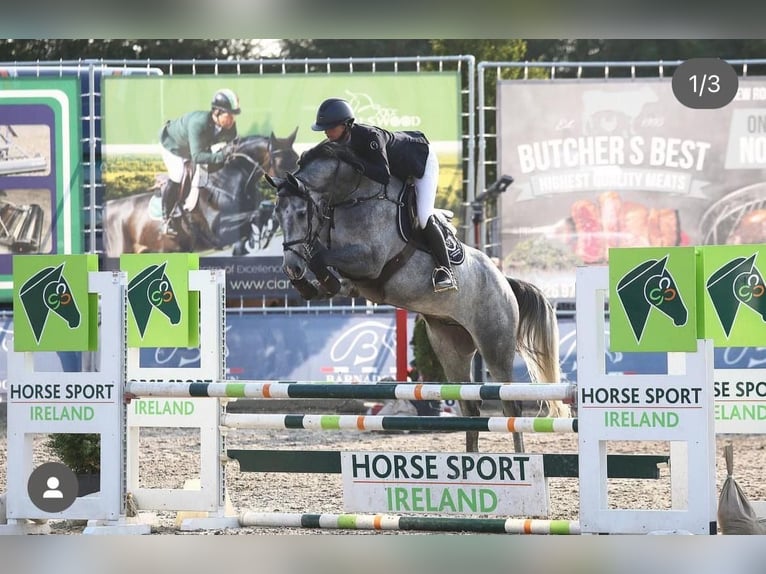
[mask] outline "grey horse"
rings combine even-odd
[[[283,178],[267,178],[278,189],[276,213],[283,231],[283,270],[307,298],[315,294],[317,281],[309,282],[312,273],[331,295],[338,291],[341,282],[327,268],[332,268],[360,294],[373,302],[388,304],[421,314],[426,322],[429,339],[450,382],[470,382],[473,356],[479,351],[494,381],[511,382],[515,351],[524,357],[532,382],[560,382],[558,346],[559,332],[554,308],[538,288],[527,282],[506,277],[483,252],[467,246],[463,263],[453,268],[460,289],[435,293],[431,282],[432,254],[413,248],[404,241],[397,230],[398,191],[403,184],[394,178],[386,187],[364,176],[362,167],[350,150],[335,143],[323,142],[303,153],[297,170]],[[548,401],[548,416],[569,416],[568,409],[560,401]],[[479,416],[481,403],[461,401],[461,407],[465,416]],[[506,400],[502,405],[505,416],[520,416],[521,403]],[[467,431],[466,451],[478,452],[478,431]],[[522,433],[513,433],[515,452],[523,452]]]

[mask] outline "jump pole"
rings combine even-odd
[[[385,515],[381,514],[337,514],[263,513],[246,511],[239,514],[239,519],[241,527],[282,527],[323,529],[397,531],[446,532],[461,532],[507,534],[581,534],[579,521],[560,520],[501,518],[475,518]]]
[[[142,397],[158,397],[171,398],[202,397],[266,399],[367,399],[390,400],[396,399],[415,400],[506,400],[510,401],[525,400],[533,401],[546,400],[560,400],[571,403],[576,398],[576,385],[569,383],[486,383],[482,384],[462,383],[388,383],[366,384],[326,383],[322,381],[291,382],[238,380],[207,383],[175,383],[129,381],[126,385],[126,391]]]

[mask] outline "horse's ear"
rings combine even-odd
[[[286,172],[286,178],[289,183],[297,189],[301,189],[301,185],[299,181],[292,173],[288,172],[287,174]]]
[[[264,177],[269,185],[276,189],[278,189],[285,182],[284,178],[276,177],[276,176],[272,178],[267,172]]]
[[[291,145],[294,143],[297,135],[298,127],[300,126],[296,126],[293,132],[289,135],[287,139],[288,139]]]

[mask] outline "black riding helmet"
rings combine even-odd
[[[346,100],[338,98],[329,98],[322,102],[317,112],[316,121],[310,128],[314,131],[323,131],[342,124],[351,124],[355,120],[352,108]]]
[[[218,109],[236,115],[240,113],[239,100],[236,94],[232,90],[224,88],[216,92],[211,103],[211,109]]]

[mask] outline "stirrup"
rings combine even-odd
[[[164,218],[161,227],[161,232],[165,235],[173,237],[177,236],[178,234],[177,230],[171,225],[171,218]]]
[[[434,292],[437,293],[453,289],[458,291],[458,287],[453,274],[450,269],[444,266],[435,267],[432,273],[432,283]],[[441,274],[442,272],[447,276],[437,281],[437,275]]]

